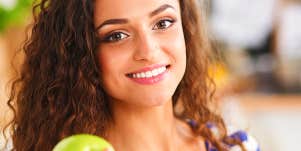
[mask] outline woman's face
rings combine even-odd
[[[161,105],[167,101],[170,101],[173,94],[184,74],[186,63],[186,50],[181,20],[180,9],[178,0],[96,0],[94,22],[101,40],[98,50],[98,55],[99,65],[102,75],[102,79],[106,93],[113,98],[114,102],[124,103],[132,105],[145,106],[152,106]]]

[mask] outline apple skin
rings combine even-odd
[[[114,150],[111,144],[104,139],[100,137],[88,134],[79,134],[71,136],[70,136],[62,140],[54,147],[53,151],[106,151],[114,151]]]

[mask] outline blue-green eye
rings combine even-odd
[[[116,42],[124,39],[128,37],[129,35],[122,32],[116,32],[112,33],[107,36],[102,40],[105,42]]]
[[[173,24],[175,21],[176,20],[168,19],[165,19],[161,20],[155,24],[156,25],[152,28],[155,30],[160,29],[164,29],[168,28],[173,25]]]

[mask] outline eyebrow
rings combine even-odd
[[[165,4],[161,6],[150,13],[149,17],[152,17],[164,11],[169,8],[171,8],[175,10],[176,9],[172,6],[168,4]]]
[[[124,18],[120,18],[116,19],[110,19],[105,21],[96,28],[96,31],[103,27],[103,26],[111,24],[125,24],[129,22],[129,20]],[[166,10],[166,9],[171,8],[175,10],[176,9],[172,6],[168,4],[165,4],[161,6],[153,11],[149,14],[149,17],[152,17]]]

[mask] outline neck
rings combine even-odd
[[[114,104],[112,108],[113,108],[113,115],[114,121],[113,126],[109,128],[107,137],[108,141],[112,143],[116,151],[142,151],[140,150],[149,151],[166,151],[177,150],[176,148],[179,144],[179,130],[176,123],[179,122],[173,115],[172,104],[170,100],[165,104],[160,106],[144,108],[142,107],[134,107],[130,105],[123,105]]]

